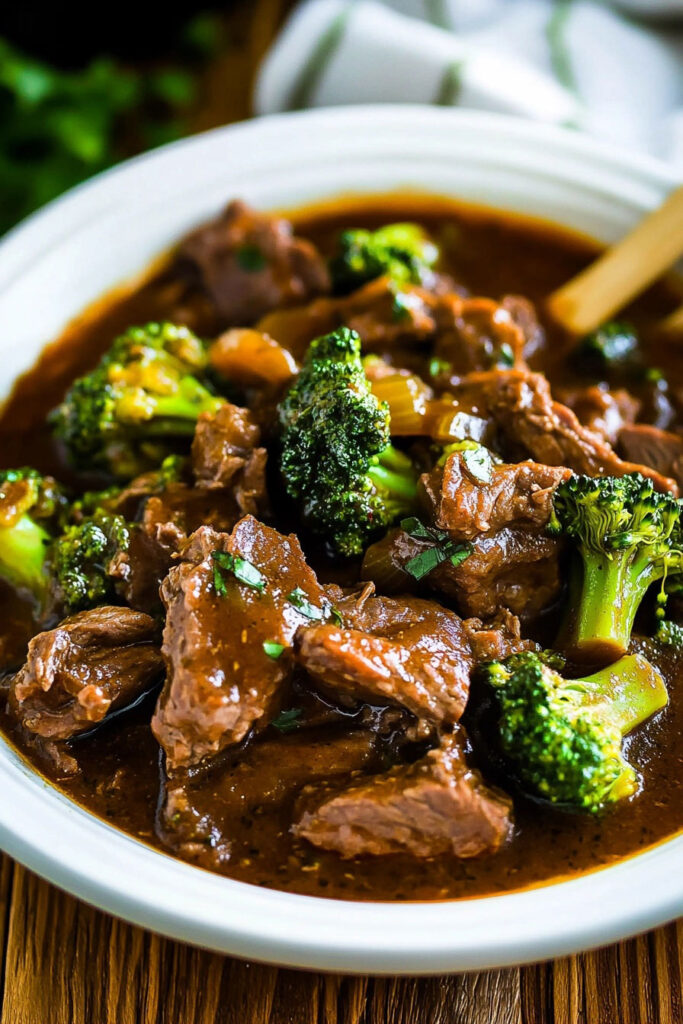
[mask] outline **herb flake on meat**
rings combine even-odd
[[[250,562],[240,556],[236,556],[224,551],[216,550],[210,554],[213,561],[213,580],[216,593],[221,597],[227,596],[226,574],[230,574],[240,582],[261,592],[265,589],[266,579],[258,569]]]
[[[458,543],[450,539],[446,532],[433,527],[429,527],[424,524],[416,517],[409,517],[401,521],[401,528],[410,536],[418,540],[431,541],[432,545],[409,560],[404,566],[404,570],[416,580],[421,580],[439,565],[448,560],[455,568],[467,559],[474,549],[471,543]]]
[[[302,708],[293,708],[282,711],[271,723],[280,733],[287,733],[296,730],[299,725],[299,720],[302,714]]]

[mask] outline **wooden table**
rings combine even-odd
[[[414,979],[344,977],[289,971],[223,957],[175,943],[117,921],[64,894],[5,858],[0,873],[0,938],[4,959],[1,1024],[683,1024],[683,922],[604,950],[526,968],[458,976]]]
[[[0,946],[3,955],[1,1024],[683,1024],[683,922],[601,951],[526,968],[450,977],[387,979],[341,977],[284,970],[222,957],[175,943],[117,921],[56,890],[7,858],[0,858]],[[227,14],[226,49],[206,73],[203,100],[196,114],[197,129],[247,117],[253,72],[293,0],[244,0]]]

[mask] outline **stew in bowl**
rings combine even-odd
[[[676,834],[683,823],[678,681],[683,655],[683,527],[678,489],[683,486],[683,381],[675,349],[655,344],[657,322],[679,303],[677,282],[660,283],[616,321],[575,344],[544,317],[543,298],[596,255],[593,244],[549,225],[421,195],[332,202],[283,218],[232,201],[219,216],[189,233],[131,294],[106,297],[64,333],[17,384],[1,415],[0,531],[2,714],[3,731],[39,771],[80,804],[138,838],[200,867],[261,886],[352,900],[444,900],[510,891],[607,864]]]

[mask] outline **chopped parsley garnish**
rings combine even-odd
[[[515,359],[514,353],[511,347],[507,342],[503,342],[499,347],[498,358],[498,365],[502,365],[508,367],[514,367]]]
[[[250,562],[240,556],[219,550],[215,550],[210,554],[213,561],[213,582],[217,594],[222,597],[227,596],[226,575],[231,575],[240,582],[261,592],[265,589],[266,579],[258,569]]]
[[[291,708],[281,712],[272,722],[273,727],[282,733],[287,733],[296,730],[299,724],[298,721],[302,714],[302,708]]]
[[[281,655],[285,649],[283,644],[273,641],[264,641],[262,646],[266,655],[276,661]]]
[[[315,621],[322,621],[327,617],[326,610],[311,603],[302,589],[298,587],[288,595],[287,601],[303,615],[308,618]]]
[[[448,372],[451,368],[451,364],[446,360],[436,357],[430,358],[428,369],[429,376],[433,378]]]
[[[237,262],[241,269],[249,273],[253,273],[258,272],[264,269],[266,265],[266,260],[264,255],[260,248],[256,245],[246,244],[237,250],[236,255]]]
[[[458,543],[450,539],[446,532],[432,527],[428,527],[415,517],[410,517],[401,521],[401,528],[412,537],[419,540],[427,540],[432,542],[431,546],[409,560],[404,566],[404,570],[416,580],[421,580],[440,564],[448,560],[455,567],[459,566],[473,551],[472,543]]]
[[[400,322],[409,318],[410,314],[410,307],[406,301],[406,296],[400,293],[395,293],[392,304],[392,320],[395,322]]]

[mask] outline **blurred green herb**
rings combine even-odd
[[[298,708],[292,708],[281,712],[271,723],[276,729],[282,733],[287,733],[293,731],[299,727],[299,720],[302,714],[302,709]]]
[[[134,71],[107,57],[99,57],[80,71],[64,71],[26,55],[0,37],[0,233],[55,196],[128,155],[179,137],[187,130],[183,118],[196,96],[192,72],[178,66]]]

